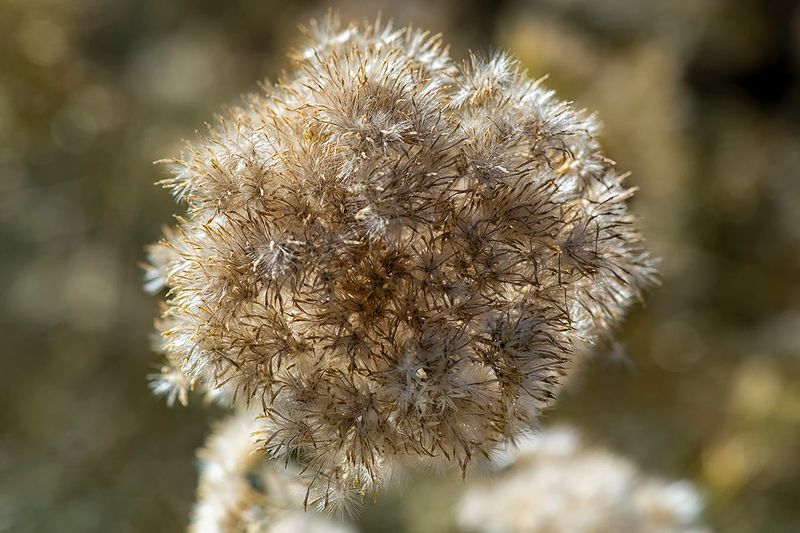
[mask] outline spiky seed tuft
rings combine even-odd
[[[262,410],[261,439],[268,454],[303,458],[310,500],[319,505],[379,488],[388,468],[399,461],[445,458],[462,466],[528,427],[554,399],[569,363],[613,326],[653,277],[653,263],[624,204],[631,192],[598,147],[596,119],[559,100],[538,81],[530,81],[514,60],[503,54],[455,65],[438,35],[380,25],[343,26],[333,18],[307,29],[308,42],[294,53],[296,71],[225,114],[209,132],[168,165],[172,176],[163,181],[187,207],[187,215],[149,252],[148,289],[169,288],[159,327],[168,364],[153,390],[184,402],[189,384],[224,403],[252,404]]]

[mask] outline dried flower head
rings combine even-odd
[[[181,400],[195,386],[223,402],[253,404],[262,409],[262,440],[268,454],[304,460],[312,501],[321,506],[377,485],[391,462],[404,459],[445,458],[463,466],[525,428],[552,402],[569,361],[612,327],[653,275],[652,263],[625,205],[632,193],[599,149],[595,117],[576,110],[524,74],[516,62],[502,54],[456,66],[438,38],[418,31],[373,25],[343,27],[333,18],[308,30],[309,42],[294,54],[296,71],[220,118],[217,125],[170,164],[172,176],[164,182],[189,211],[150,253],[149,288],[169,288],[160,328],[167,361],[156,391]]]
[[[569,427],[556,427],[537,434],[528,434],[517,440],[518,447],[508,447],[496,456],[498,470],[492,478],[470,483],[457,508],[459,524],[465,531],[483,533],[514,533],[590,531],[600,533],[644,531],[655,533],[700,533],[708,531],[699,521],[703,501],[691,483],[681,481],[669,482],[643,475],[630,461],[604,450],[585,446],[576,431]]]

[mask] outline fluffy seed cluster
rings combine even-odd
[[[419,31],[366,24],[345,26],[332,19],[308,29],[308,42],[295,53],[296,71],[225,114],[205,137],[170,162],[171,176],[163,182],[188,206],[186,215],[150,250],[149,289],[169,288],[160,327],[167,364],[152,386],[156,392],[185,403],[188,389],[197,388],[222,402],[255,404],[262,412],[262,444],[272,456],[299,458],[304,464],[312,502],[322,507],[349,494],[374,488],[394,460],[441,458],[463,466],[527,427],[553,399],[571,360],[610,329],[653,276],[652,263],[625,205],[632,192],[597,145],[597,120],[559,100],[504,54],[454,64],[438,37]]]
[[[189,533],[353,533],[354,529],[342,523],[335,523],[328,517],[312,512],[305,512],[302,505],[305,489],[297,478],[294,471],[280,469],[265,459],[258,449],[255,421],[257,414],[248,410],[241,410],[218,424],[204,446],[198,453],[200,464],[200,477],[198,489],[198,500],[193,510]]]
[[[493,479],[471,483],[459,502],[457,516],[460,527],[472,533],[532,533],[536,532],[567,533],[578,531],[609,533],[641,531],[655,533],[708,533],[700,520],[702,501],[694,486],[684,481],[669,482],[644,475],[630,462],[605,450],[585,446],[576,431],[569,427],[556,427],[537,434],[528,434],[518,440],[519,447],[507,449],[496,456],[500,470]]]

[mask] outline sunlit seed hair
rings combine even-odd
[[[295,71],[229,111],[179,158],[167,162],[172,176],[162,182],[187,206],[187,213],[151,251],[146,283],[151,290],[169,289],[159,327],[167,363],[153,390],[175,400],[194,387],[222,402],[256,405],[262,412],[262,445],[271,456],[302,458],[311,501],[320,506],[377,488],[390,464],[407,460],[447,459],[462,466],[528,427],[556,396],[561,379],[575,357],[610,330],[653,277],[652,262],[625,204],[632,192],[597,145],[598,122],[526,76],[516,61],[502,54],[455,64],[437,35],[373,24],[343,26],[333,17],[306,30],[307,43],[293,54]]]
[[[572,427],[562,426],[524,435],[517,440],[518,447],[509,446],[495,456],[498,469],[491,477],[470,481],[456,508],[458,525],[466,532],[481,533],[531,533],[535,532],[570,533],[577,531],[611,533],[640,531],[654,533],[708,533],[700,518],[703,505],[701,496],[691,483],[684,481],[667,481],[645,475],[634,464],[622,457],[600,448],[587,446]]]
[[[198,455],[200,466],[200,476],[197,501],[192,514],[189,532],[194,533],[320,533],[351,533],[353,529],[344,523],[335,523],[327,516],[305,511],[303,504],[306,490],[297,477],[296,471],[275,465],[260,452],[257,440],[257,412],[242,410],[219,422]]]

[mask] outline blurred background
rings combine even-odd
[[[800,9],[790,0],[406,0],[402,2],[341,0],[332,2],[344,19],[383,16],[443,33],[459,60],[470,50],[503,49],[517,55],[533,77],[550,74],[548,83],[561,97],[598,111],[605,124],[604,147],[640,190],[632,205],[653,248],[662,259],[662,284],[621,328],[616,345],[605,347],[564,394],[546,421],[573,421],[593,441],[630,457],[649,474],[693,480],[707,497],[706,521],[721,532],[800,532],[800,83]],[[195,455],[211,420],[223,414],[198,404],[171,409],[149,393],[146,376],[160,365],[150,346],[157,301],[141,291],[143,246],[155,240],[177,210],[168,193],[153,185],[164,172],[151,161],[172,156],[223,106],[289,66],[284,53],[297,41],[296,25],[325,14],[328,2],[275,0],[0,0],[0,483],[0,531],[180,531],[186,526],[197,480]],[[421,480],[411,490],[391,492],[362,516],[362,531],[448,531],[440,480]]]

